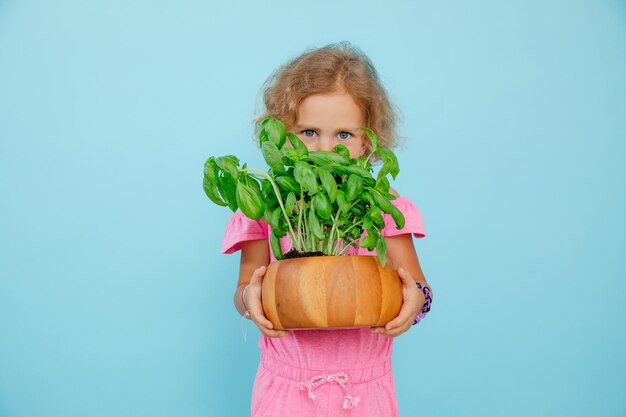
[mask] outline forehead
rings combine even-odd
[[[346,93],[329,93],[325,94],[317,94],[309,96],[300,103],[298,110],[297,124],[321,124],[328,125],[335,124],[344,125],[352,127],[361,127],[364,123],[364,115],[362,110],[354,100],[352,96]]]

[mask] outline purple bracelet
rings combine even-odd
[[[430,310],[431,305],[432,301],[432,296],[431,289],[427,285],[416,282],[417,287],[422,290],[425,296],[425,301],[423,306],[420,312],[414,320],[413,325],[415,325],[419,323],[421,319],[423,319]]]

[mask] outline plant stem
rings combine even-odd
[[[354,223],[348,228],[344,231],[344,235],[352,229],[356,227],[357,227],[363,223],[363,219]],[[336,243],[334,251],[335,253],[339,251],[340,245],[342,241],[343,240],[345,244],[345,239],[341,239],[338,237],[337,243]],[[345,247],[341,252],[338,253],[338,255],[342,253],[345,251]],[[358,239],[354,239],[352,242],[356,241],[357,240],[361,238],[359,237]]]
[[[302,220],[304,208],[303,209],[304,203],[304,197],[303,195],[304,191],[302,186],[300,186],[300,198],[298,202],[298,208],[299,206],[298,215],[298,241],[297,250],[301,252],[304,244],[303,232],[304,233]]]
[[[333,224],[330,230],[328,239],[326,247],[327,255],[332,255],[333,244],[333,235],[336,228],[336,219],[331,213],[331,218],[333,222]]]
[[[346,233],[352,229],[358,226],[363,223],[363,220],[361,220],[355,223],[343,232]]]
[[[344,253],[352,244],[360,239],[360,236],[358,239],[354,239],[347,244],[338,254],[338,256],[340,256],[344,254]]]
[[[369,160],[374,153],[375,153],[377,149],[375,148],[373,148],[371,153],[370,153],[365,161],[365,167],[367,167],[367,162],[368,164]]]
[[[259,169],[253,168],[247,168],[240,171],[249,173],[251,176],[255,176],[258,178],[268,179],[272,185],[278,201],[284,216],[289,227],[289,232],[292,242],[296,240],[295,233],[292,226],[283,203],[281,195],[277,185],[269,174]]]

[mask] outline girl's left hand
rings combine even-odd
[[[417,287],[414,279],[410,273],[400,266],[397,270],[397,272],[402,282],[403,288],[403,303],[398,316],[389,322],[383,327],[372,327],[371,331],[390,337],[395,337],[400,335],[410,329],[414,320],[418,313],[422,308],[425,302],[425,296]]]

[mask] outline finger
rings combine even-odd
[[[273,323],[267,319],[262,311],[262,309],[260,313],[256,307],[253,312],[252,309],[250,312],[252,320],[259,326],[269,329],[273,329]]]
[[[370,330],[374,333],[378,333],[380,334],[385,332],[385,328],[383,327],[377,326],[375,327],[371,327]]]
[[[415,281],[410,273],[403,268],[401,267],[397,269],[398,276],[399,276],[402,282],[405,287],[415,286]]]
[[[396,337],[406,332],[410,327],[403,326],[392,330],[388,330],[383,327],[378,327],[372,328],[372,331],[380,334],[387,337]]]
[[[254,271],[252,276],[250,280],[250,284],[254,284],[261,283],[264,275],[266,271],[266,266],[261,266]]]
[[[372,332],[377,333],[383,336],[390,337],[390,332],[388,331],[383,327],[373,327],[375,328],[371,328],[371,330]]]
[[[395,318],[389,322],[384,326],[384,329],[388,331],[405,326],[407,322],[412,321],[412,315],[399,315],[399,316]]]
[[[386,335],[389,337],[397,337],[404,333],[408,330],[408,328],[402,327],[386,332]]]
[[[414,307],[415,303],[410,296],[408,297],[402,305],[401,309],[397,316],[391,320],[384,326],[386,330],[391,330],[398,327],[402,327],[413,320],[417,313],[417,311]]]
[[[268,337],[275,338],[283,337],[288,335],[289,333],[288,331],[282,330],[277,330],[262,328],[260,328],[261,332]]]
[[[282,337],[288,335],[289,333],[287,330],[277,329],[268,328],[257,323],[255,323],[261,332],[265,335],[269,337]]]

